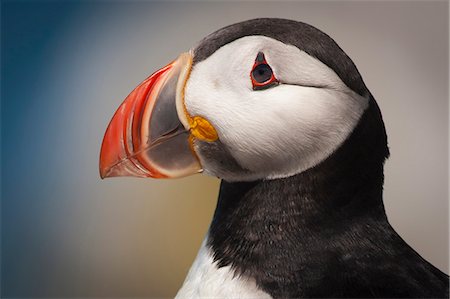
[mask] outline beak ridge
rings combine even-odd
[[[100,154],[100,174],[101,178],[120,176],[151,177],[156,178],[181,177],[201,171],[201,165],[192,149],[189,129],[182,123],[187,123],[182,95],[192,62],[192,56],[188,53],[183,53],[179,58],[153,74],[136,87],[124,101],[114,115],[106,131],[103,141]]]

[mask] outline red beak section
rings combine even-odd
[[[185,113],[183,98],[184,88],[192,63],[191,54],[183,53],[178,59],[153,74],[134,89],[121,105],[113,117],[106,131],[101,148],[100,159],[100,174],[102,178],[118,176],[128,176],[162,178],[181,177],[200,172],[201,166],[191,146],[187,117]]]

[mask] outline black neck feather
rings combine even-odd
[[[276,297],[288,297],[301,295],[298,285],[306,276],[303,272],[308,271],[308,278],[320,269],[313,270],[319,259],[345,256],[343,245],[338,242],[343,235],[353,234],[353,238],[362,227],[387,225],[382,199],[383,173],[383,165],[388,153],[385,130],[378,107],[372,97],[369,106],[355,129],[343,145],[327,159],[313,168],[291,177],[281,179],[234,183],[222,181],[217,207],[209,233],[209,245],[219,266],[231,265],[237,273],[253,277],[261,287]]]

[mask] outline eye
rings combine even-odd
[[[258,83],[263,83],[269,80],[272,76],[273,75],[272,70],[269,65],[265,64],[260,64],[254,68],[252,72],[252,76],[254,80]]]
[[[258,90],[265,89],[278,84],[279,82],[275,77],[273,73],[272,69],[266,60],[263,53],[259,52],[256,58],[250,75],[253,87],[253,90]]]

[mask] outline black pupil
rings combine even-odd
[[[265,64],[258,64],[260,65],[256,66],[252,72],[252,75],[255,81],[259,83],[263,83],[269,80],[272,76],[272,70],[269,65]]]

